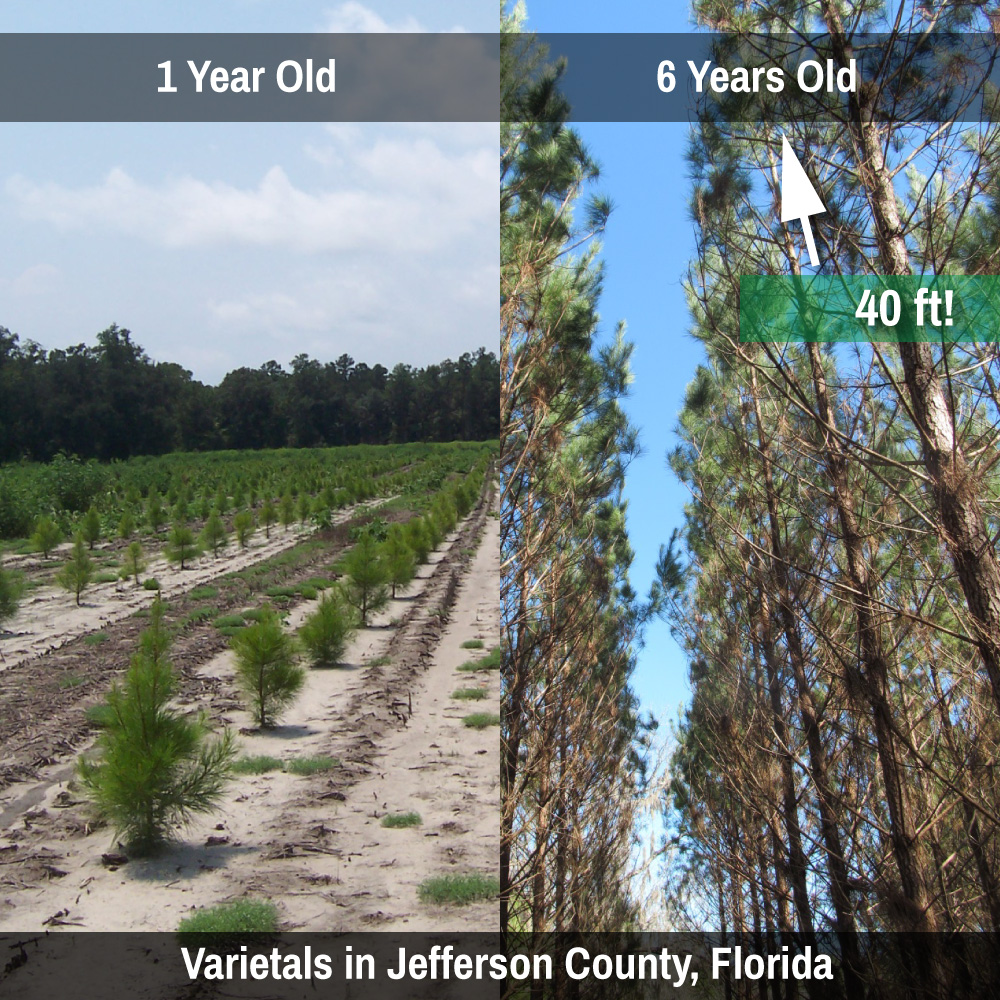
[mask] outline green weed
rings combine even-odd
[[[283,769],[282,761],[274,757],[265,755],[237,758],[232,767],[233,773],[243,775],[255,775]]]
[[[178,928],[178,934],[238,935],[256,933],[274,933],[278,926],[278,915],[276,906],[269,901],[251,900],[247,899],[231,902],[200,910],[182,920]]]
[[[455,873],[426,879],[418,888],[418,896],[423,903],[465,905],[470,903],[495,897],[499,892],[499,883],[497,879],[477,873],[460,874]]]
[[[462,721],[466,727],[479,730],[487,728],[491,726],[499,726],[501,722],[499,714],[485,713],[474,713],[463,717]]]
[[[453,692],[451,697],[458,700],[484,700],[487,696],[488,692],[481,688],[462,688]]]
[[[381,822],[381,826],[387,828],[408,828],[418,826],[422,824],[422,820],[418,812],[412,812],[388,814],[382,817]]]
[[[329,771],[339,766],[339,760],[326,756],[315,756],[317,757],[293,758],[286,763],[286,771],[301,776],[308,776]]]

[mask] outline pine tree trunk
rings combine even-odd
[[[949,551],[968,606],[977,645],[991,686],[995,703],[1000,709],[1000,569],[986,525],[977,491],[961,446],[955,436],[952,414],[928,343],[902,343],[898,345],[912,415],[921,437],[924,464],[932,482],[943,540]],[[882,273],[903,276],[912,273],[893,186],[886,165],[877,125],[872,120],[869,98],[850,95],[851,124],[859,154],[859,172],[872,208]],[[824,17],[833,39],[834,51],[844,66],[849,53],[840,18],[828,0],[824,0]]]
[[[776,749],[781,768],[782,812],[788,840],[789,872],[799,929],[806,935],[813,935],[814,929],[807,885],[807,865],[803,847],[794,777],[792,756],[789,747],[789,736],[781,696],[781,682],[768,614],[765,584],[760,582],[761,602],[760,641],[766,673],[767,690],[772,722],[777,744]]]
[[[808,346],[818,407],[819,426],[823,437],[824,459],[833,488],[834,501],[840,525],[857,624],[859,656],[864,673],[864,690],[869,703],[890,820],[891,841],[903,893],[910,906],[907,930],[934,931],[939,927],[926,875],[926,866],[920,851],[893,728],[889,689],[889,659],[879,622],[879,614],[848,478],[846,459],[839,447],[818,351],[815,343]]]
[[[803,643],[793,606],[787,564],[784,555],[769,446],[764,436],[755,371],[751,379],[758,434],[758,440],[769,519],[771,550],[775,557],[773,563],[778,601],[778,609],[796,689],[796,699],[806,738],[811,776],[817,789],[821,828],[826,851],[831,897],[834,907],[837,931],[842,937],[845,959],[853,959],[852,968],[859,969],[856,944],[851,936],[856,929],[848,892],[848,878],[836,813],[835,797],[828,777],[826,754],[823,747],[818,715],[806,673]],[[761,585],[762,617],[769,618],[770,610],[766,586]]]

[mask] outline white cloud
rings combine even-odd
[[[283,292],[273,292],[264,294],[251,294],[242,299],[232,299],[219,302],[213,301],[208,302],[208,311],[212,318],[224,325],[233,325],[241,329],[281,330],[291,328],[297,330],[319,330],[328,327],[331,318],[328,310],[320,303],[310,303]]]
[[[348,0],[335,8],[328,10],[325,15],[325,26],[323,31],[341,33],[419,33],[427,31],[415,18],[409,16],[400,21],[389,23],[373,10],[354,0]]]
[[[388,21],[376,12],[356,0],[347,1],[325,12],[323,24],[319,31],[338,33],[424,33],[430,30],[411,15],[395,21]],[[467,29],[457,24],[446,30],[450,33],[464,33]]]
[[[295,185],[281,166],[271,166],[254,188],[186,176],[157,183],[142,182],[121,168],[114,168],[96,186],[72,187],[15,176],[6,183],[6,193],[26,220],[47,222],[63,232],[100,227],[170,248],[231,245],[286,248],[303,253],[361,251],[423,252],[448,245],[470,233],[496,225],[488,207],[497,188],[496,162],[491,149],[478,147],[448,153],[426,137],[376,138],[367,144],[347,146],[348,140],[340,136],[329,149],[308,150],[310,157],[338,168],[335,186],[310,192]]]
[[[211,342],[227,342],[237,334],[245,345],[268,343],[267,354],[284,360],[301,351],[326,360],[345,352],[369,361],[407,359],[423,354],[424,362],[457,355],[480,344],[491,345],[495,338],[497,270],[494,262],[471,265],[463,259],[445,263],[420,255],[409,255],[375,268],[370,260],[354,259],[332,269],[318,266],[271,288],[241,289],[226,297],[209,298],[203,303],[207,322],[199,324]]]
[[[11,295],[28,296],[34,296],[47,294],[53,291],[61,275],[61,270],[50,264],[42,263],[28,267],[12,279],[0,283]]]

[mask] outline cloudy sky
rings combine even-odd
[[[359,361],[422,365],[484,346],[495,350],[498,333],[498,127],[496,123],[442,124],[159,123],[21,124],[0,123],[0,325],[50,348],[86,342],[113,322],[129,328],[154,359],[179,361],[205,381],[216,382],[232,367],[276,360],[284,364],[301,351],[326,361],[346,352]],[[496,30],[498,6],[478,0],[328,4],[311,0],[218,0],[211,4],[162,0],[136,5],[133,0],[8,0],[0,13],[0,31],[133,31]]]

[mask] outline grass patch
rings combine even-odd
[[[272,902],[255,900],[240,900],[200,910],[182,920],[178,927],[178,934],[204,934],[225,935],[259,933],[275,933],[278,926],[278,915],[276,906]]]
[[[149,591],[158,591],[161,589],[158,581],[154,578],[148,578],[142,582],[143,589]]]
[[[219,592],[218,588],[210,585],[206,585],[193,588],[188,595],[192,600],[209,600],[218,596]]]
[[[268,597],[275,598],[291,598],[296,596],[296,588],[291,586],[278,585],[272,586],[266,589],[265,593]]]
[[[297,544],[281,553],[251,567],[229,573],[221,578],[225,581],[242,581],[253,590],[258,590],[260,582],[277,569],[287,568],[292,570],[300,563],[314,554],[324,544],[315,540],[307,540]]]
[[[287,762],[286,769],[290,773],[302,776],[307,776],[327,772],[339,766],[339,760],[325,756],[315,756],[317,757],[293,758]]]
[[[453,692],[451,697],[458,700],[465,700],[476,701],[486,699],[488,692],[481,688],[460,688]]]
[[[418,888],[418,896],[423,903],[465,905],[474,902],[493,898],[499,894],[500,889],[498,880],[478,873],[462,874],[455,873],[426,879]]]
[[[216,613],[216,608],[206,606],[192,610],[185,618],[185,623],[192,624],[197,624],[205,621],[213,617]]]
[[[282,761],[274,757],[264,755],[240,757],[233,763],[232,770],[234,774],[243,775],[255,775],[283,769]]]
[[[310,588],[319,591],[327,589],[333,585],[333,581],[325,577],[313,577],[303,581],[299,588]]]
[[[235,625],[231,626],[222,626],[217,628],[220,634],[226,637],[232,637],[244,631],[246,627],[243,625]]]
[[[96,646],[107,642],[110,638],[107,633],[101,632],[96,632],[85,635],[83,639],[84,643],[89,646]]]
[[[466,727],[479,730],[487,728],[491,726],[499,726],[501,722],[499,714],[485,713],[474,713],[463,717],[462,721]]]
[[[116,572],[103,572],[98,574],[94,579],[95,584],[103,584],[117,582],[119,578],[119,574]]]
[[[266,617],[267,613],[266,609],[262,608],[256,608],[252,609],[249,609],[241,613],[241,617],[245,621],[259,622]]]
[[[217,617],[213,621],[213,625],[218,629],[222,630],[227,628],[242,627],[244,623],[244,614],[228,614]]]
[[[85,712],[85,718],[88,723],[96,727],[103,728],[110,724],[113,720],[113,712],[110,706],[106,703],[100,703],[88,707]]]
[[[381,826],[387,828],[406,828],[418,826],[422,824],[422,820],[419,814],[411,811],[411,812],[388,814],[382,817],[381,822]]]
[[[68,673],[59,679],[58,684],[61,689],[73,689],[85,683],[85,678],[75,674]]]
[[[309,600],[316,600],[318,597],[319,591],[312,587],[302,585],[297,589],[297,593],[304,599]]]
[[[492,648],[487,655],[477,660],[472,660],[462,664],[457,669],[462,672],[473,672],[483,670],[496,670],[501,668],[501,648],[498,646]]]
[[[469,639],[461,643],[461,648],[466,649],[480,649],[484,648],[484,641],[480,639]]]
[[[25,555],[33,554],[34,550],[30,539],[18,539],[0,544],[0,553],[5,553]]]

